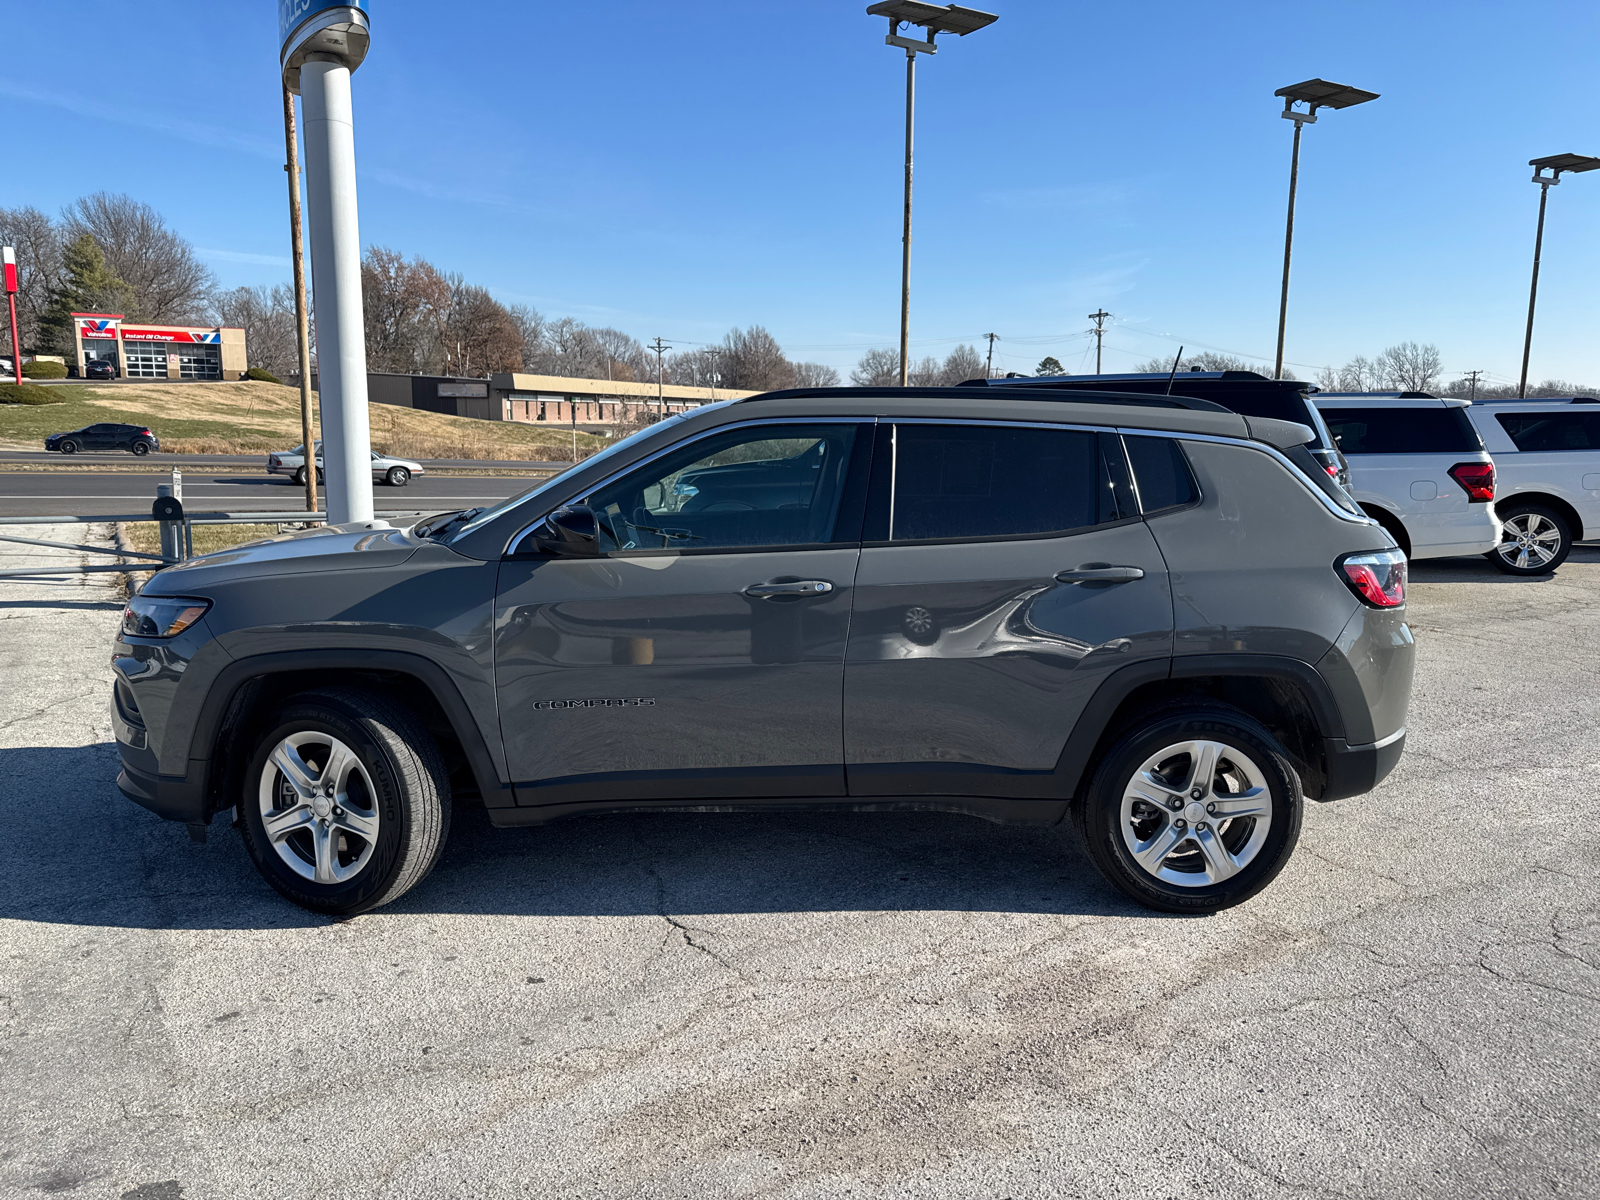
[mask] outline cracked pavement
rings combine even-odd
[[[1248,905],[1202,920],[1150,914],[1111,893],[1062,831],[1006,828],[946,815],[663,815],[596,818],[503,832],[463,805],[439,870],[396,905],[350,921],[326,921],[282,903],[255,875],[234,832],[217,827],[203,846],[119,797],[106,706],[116,576],[0,585],[0,1079],[0,1194],[199,1200],[254,1197],[1093,1197],[1573,1197],[1593,1195],[1600,1080],[1593,1035],[1600,1012],[1599,770],[1600,549],[1581,547],[1552,582],[1511,581],[1478,559],[1414,565],[1411,612],[1420,654],[1407,755],[1374,795],[1307,810],[1300,846],[1282,877]]]

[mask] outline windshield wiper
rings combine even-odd
[[[419,537],[436,539],[453,527],[471,520],[479,514],[485,511],[485,507],[481,506],[444,514],[416,527],[414,531]]]

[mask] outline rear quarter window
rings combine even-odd
[[[1462,408],[1440,407],[1376,407],[1322,408],[1322,415],[1341,450],[1348,456],[1365,454],[1470,453],[1483,451],[1482,441]]]
[[[1600,412],[1559,412],[1499,413],[1496,419],[1521,452],[1542,452],[1584,450],[1600,450]]]
[[[1181,448],[1175,439],[1166,437],[1130,435],[1124,439],[1139,495],[1141,508],[1145,516],[1188,506],[1199,499],[1198,486]]]

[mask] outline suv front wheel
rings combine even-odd
[[[269,721],[252,758],[239,801],[243,839],[254,864],[270,885],[289,900],[318,912],[351,916],[397,899],[429,873],[443,848],[449,821],[449,783],[443,759],[429,732],[409,710],[367,692],[339,687],[290,698]]]
[[[1548,574],[1563,564],[1571,552],[1573,540],[1567,521],[1558,513],[1546,507],[1527,503],[1496,506],[1504,526],[1502,543],[1485,556],[1500,570],[1511,575],[1527,577]]]
[[[1097,768],[1087,796],[1073,808],[1077,827],[1089,857],[1114,886],[1143,905],[1171,913],[1211,913],[1242,902],[1263,889],[1285,865],[1298,838],[1303,800],[1299,779],[1281,746],[1265,728],[1242,712],[1226,706],[1198,703],[1156,713],[1122,736]]]

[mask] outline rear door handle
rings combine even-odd
[[[754,584],[744,589],[744,595],[756,598],[774,598],[788,596],[812,596],[829,594],[835,589],[831,582],[822,580],[805,580],[790,582]]]
[[[1140,568],[1128,566],[1087,566],[1075,569],[1064,570],[1055,574],[1054,579],[1059,582],[1075,584],[1093,582],[1117,583],[1137,580],[1144,577],[1144,572]]]

